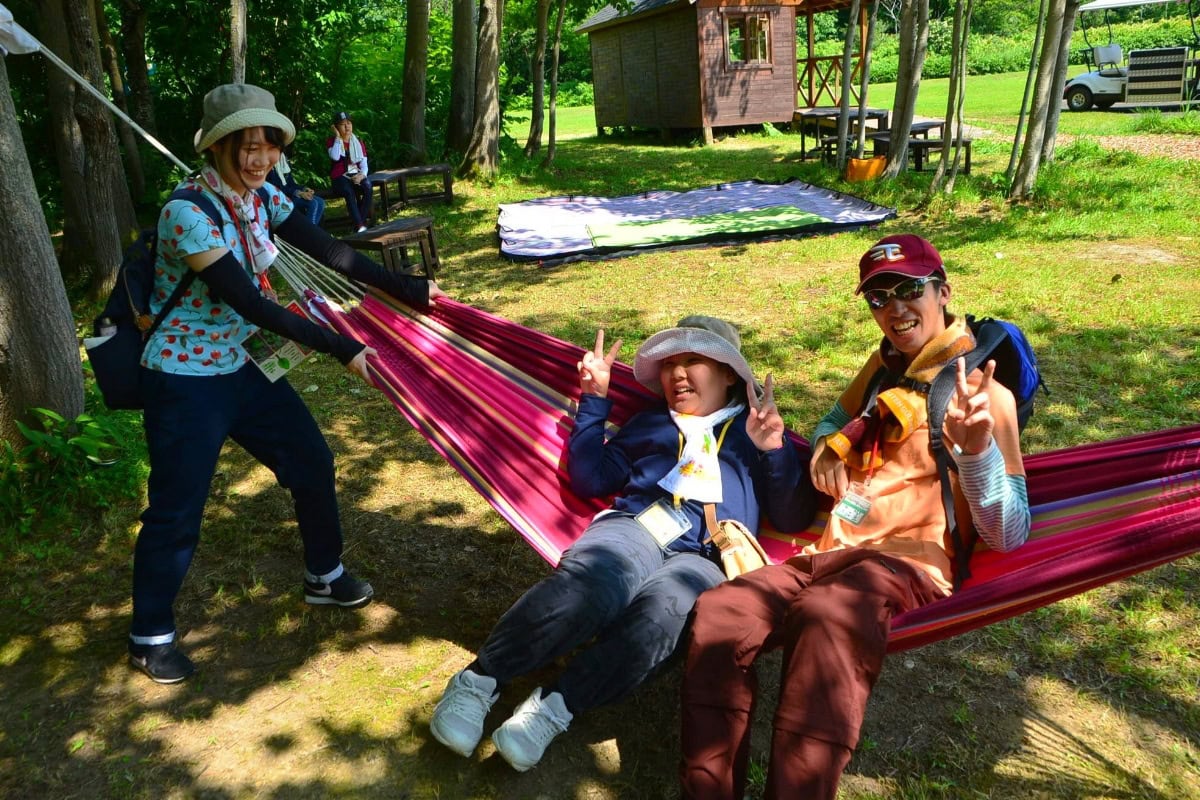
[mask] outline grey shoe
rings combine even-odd
[[[538,764],[551,740],[567,730],[573,716],[566,707],[561,693],[553,692],[543,697],[539,686],[492,735],[492,739],[501,756],[517,771],[523,772]]]
[[[132,666],[143,672],[156,682],[162,684],[173,684],[183,681],[195,672],[195,664],[180,651],[173,641],[162,645],[144,645],[131,642],[129,646],[129,660]]]
[[[305,579],[304,590],[306,603],[318,605],[335,605],[352,608],[367,605],[373,596],[373,587],[366,581],[357,579],[347,571],[343,571],[339,577],[328,583],[320,580]]]
[[[485,718],[498,698],[497,681],[493,678],[464,669],[451,678],[441,699],[436,706],[430,724],[431,732],[435,739],[453,751],[465,757],[472,755],[482,737]]]

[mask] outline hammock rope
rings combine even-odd
[[[367,343],[380,353],[370,363],[377,383],[400,412],[539,554],[553,565],[605,502],[571,495],[563,460],[578,395],[577,363],[585,349],[447,298],[424,313],[373,290],[352,306],[344,296],[335,306],[308,292],[310,307],[338,331]],[[972,578],[953,596],[895,618],[888,649],[898,651],[966,632],[1200,551],[1200,425],[1196,425],[1032,455],[1025,458],[1033,522],[1029,542],[1007,555],[980,548],[972,558]],[[614,429],[656,400],[635,381],[627,364],[614,364],[610,393]],[[774,561],[782,561],[819,536],[829,516],[827,504],[809,529],[799,534],[780,534],[764,527],[759,538]],[[807,453],[807,442],[791,433],[791,443]]]

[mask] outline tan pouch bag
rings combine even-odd
[[[705,504],[705,520],[709,535],[704,541],[714,543],[721,553],[723,570],[728,580],[764,566],[769,562],[765,552],[750,530],[738,520],[729,520],[716,521],[715,504]]]

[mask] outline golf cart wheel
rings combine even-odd
[[[1066,98],[1068,109],[1072,111],[1084,111],[1090,108],[1093,102],[1092,92],[1085,86],[1074,86],[1069,89]]]

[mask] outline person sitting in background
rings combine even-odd
[[[365,231],[373,210],[373,188],[368,176],[367,148],[353,132],[353,123],[349,113],[340,110],[334,115],[332,128],[335,135],[325,143],[332,162],[330,176],[332,189],[346,201],[347,210],[357,232]]]
[[[267,174],[267,181],[278,188],[292,201],[295,213],[301,214],[315,225],[319,225],[324,213],[325,199],[316,196],[314,189],[296,184],[286,153],[293,148],[289,144],[284,151],[280,153],[279,160],[274,168]]]
[[[606,437],[606,424],[613,402],[606,397],[619,342],[604,354],[602,330],[578,364],[581,394],[565,460],[572,490],[578,497],[616,497],[610,507],[596,515],[550,575],[532,587],[502,616],[470,664],[452,677],[430,721],[433,738],[467,758],[481,740],[485,719],[507,683],[583,646],[550,687],[536,689],[491,736],[499,753],[514,768],[522,772],[539,763],[548,745],[580,714],[624,697],[654,674],[675,649],[697,596],[725,579],[719,550],[706,536],[705,505],[712,504],[719,519],[736,519],[756,532],[761,508],[779,531],[803,530],[816,512],[816,496],[797,451],[785,438],[783,421],[775,406],[770,376],[761,397],[733,325],[713,317],[691,316],[646,340],[633,361],[636,380],[661,398],[656,406],[631,418],[612,438]]]

